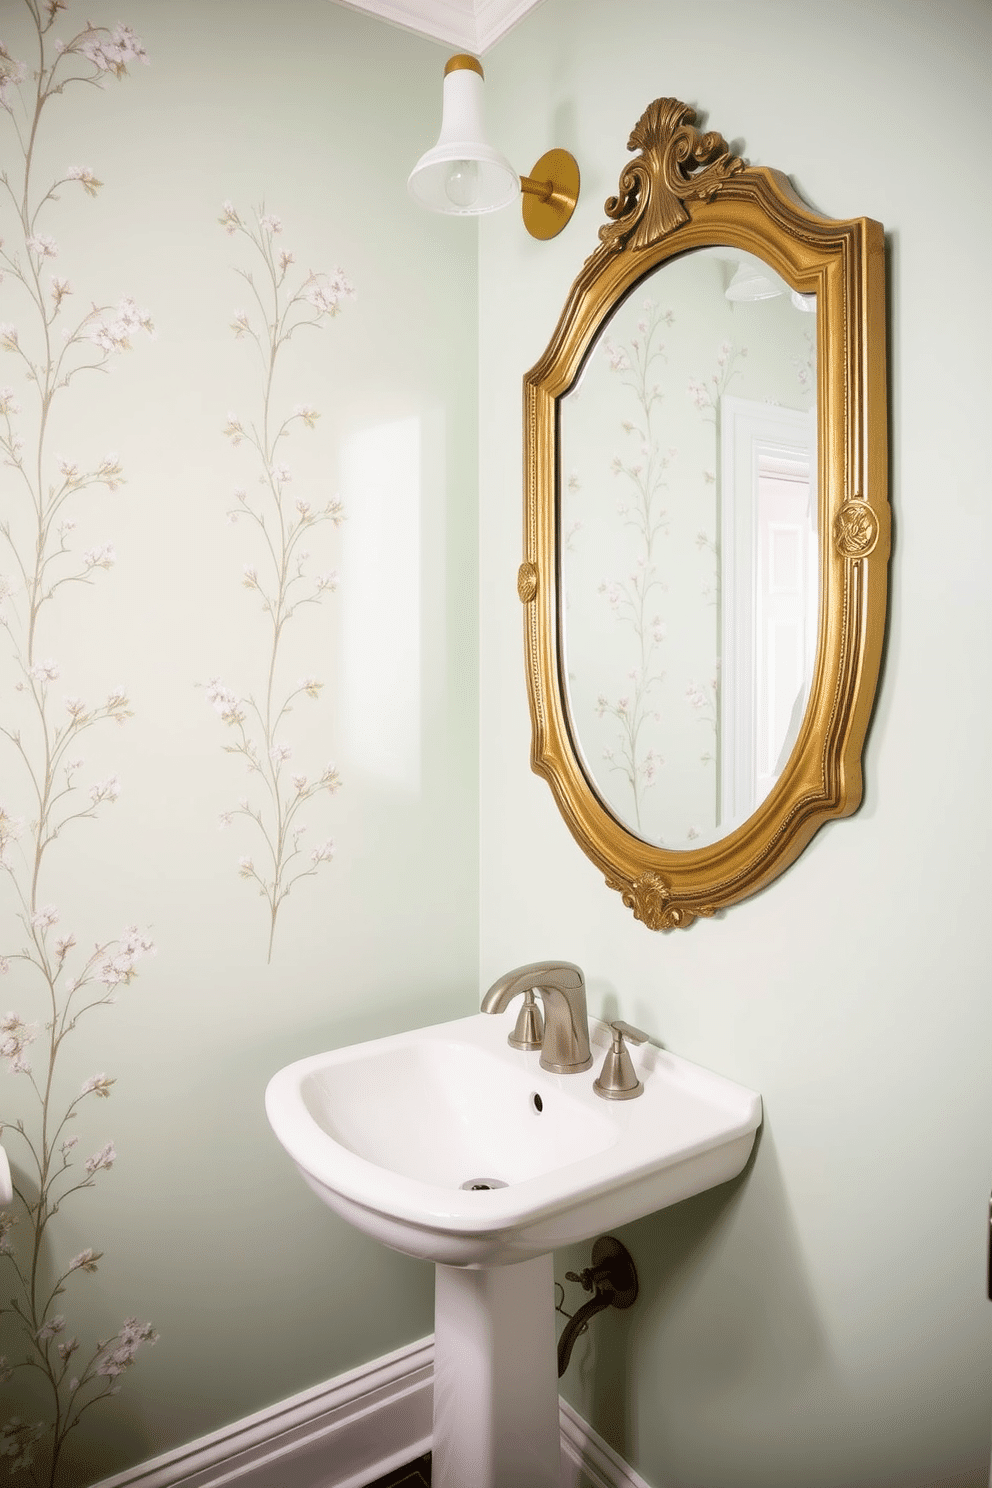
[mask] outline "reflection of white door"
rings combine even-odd
[[[720,770],[720,823],[728,829],[748,818],[772,788],[794,744],[805,709],[815,651],[818,588],[816,562],[816,448],[815,411],[805,413],[727,396],[721,399],[720,544],[721,585]]]

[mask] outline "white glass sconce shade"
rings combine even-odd
[[[503,208],[521,193],[519,177],[507,159],[487,141],[483,120],[483,71],[477,59],[461,55],[451,58],[446,67],[443,84],[442,126],[437,144],[420,158],[410,175],[407,185],[413,197],[430,210],[455,215],[479,215]]]
[[[732,302],[752,303],[780,296],[784,291],[784,286],[777,284],[763,271],[764,266],[746,257],[741,261],[725,293],[725,297]]]

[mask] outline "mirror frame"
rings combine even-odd
[[[884,638],[890,523],[887,484],[884,247],[883,226],[868,218],[834,221],[811,212],[779,170],[748,166],[717,132],[700,132],[693,108],[677,99],[659,99],[648,105],[626,147],[641,152],[620,173],[618,195],[607,199],[599,244],[573,284],[547,351],[524,379],[525,545],[516,587],[524,607],[526,663],[532,726],[531,767],[547,780],[572,835],[638,919],[654,931],[684,927],[758,891],[791,865],[825,821],[855,812],[862,797],[862,751],[873,703]],[[817,411],[820,593],[817,650],[807,708],[795,746],[776,785],[747,821],[714,844],[684,851],[661,849],[633,834],[609,811],[587,778],[571,730],[561,668],[559,598],[560,594],[558,400],[573,387],[598,333],[618,306],[653,269],[686,250],[715,245],[747,250],[768,262],[796,291],[817,294]]]

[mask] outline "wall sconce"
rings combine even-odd
[[[734,275],[725,291],[726,300],[739,303],[754,303],[780,296],[786,291],[786,286],[775,276],[774,280],[768,277],[766,266],[759,261],[749,257],[741,260]],[[816,294],[803,294],[795,290],[789,290],[791,301],[795,309],[808,313],[816,313]]]
[[[407,182],[413,198],[431,210],[453,215],[479,215],[498,210],[522,194],[522,218],[529,234],[545,241],[557,235],[570,219],[579,195],[579,169],[572,154],[556,148],[541,156],[533,168],[532,176],[519,177],[509,161],[486,140],[483,118],[483,67],[475,57],[459,53],[448,60],[444,70],[442,121],[438,143],[418,160]]]

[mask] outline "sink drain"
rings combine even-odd
[[[460,1185],[461,1190],[476,1191],[481,1191],[499,1189],[507,1186],[506,1182],[497,1178],[485,1177],[468,1179]]]

